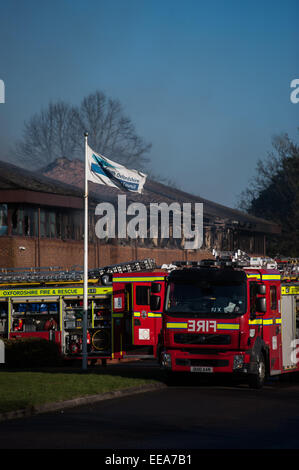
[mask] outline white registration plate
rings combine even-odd
[[[197,366],[193,366],[189,369],[191,369],[191,372],[204,373],[211,373],[213,372],[213,368],[211,367],[203,367]]]

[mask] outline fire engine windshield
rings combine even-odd
[[[246,285],[245,280],[227,277],[227,279],[223,278],[215,278],[196,279],[196,277],[192,279],[181,276],[176,279],[170,280],[167,293],[166,302],[166,312],[176,316],[180,315],[192,317],[201,316],[220,317],[231,316],[238,316],[246,313]]]

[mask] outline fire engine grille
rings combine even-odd
[[[181,366],[192,366],[213,367],[224,367],[229,365],[229,361],[228,360],[220,359],[176,359],[176,365]]]
[[[206,335],[202,334],[187,334],[183,333],[181,334],[175,334],[174,339],[175,343],[183,344],[196,345],[200,344],[201,345],[227,345],[231,343],[231,336],[223,334],[222,335],[210,334]]]

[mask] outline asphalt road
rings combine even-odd
[[[105,401],[80,407],[0,423],[0,449],[7,449],[124,449],[299,449],[299,378],[294,376],[287,380],[270,380],[263,389],[258,391],[250,389],[244,384],[238,385],[229,383],[192,380],[188,382],[184,381],[181,385],[170,386],[157,391]],[[121,368],[107,368],[106,373],[157,376],[158,370],[149,364],[141,371],[140,366],[131,365]]]

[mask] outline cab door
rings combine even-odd
[[[131,334],[128,334],[128,319],[131,317],[128,315],[126,326],[126,335],[127,339],[126,344],[126,356],[145,357],[154,357],[157,353],[157,345],[159,340],[158,336],[160,332],[162,323],[162,313],[151,308],[151,297],[152,281],[135,282],[131,284],[132,305],[131,328]],[[128,345],[128,338],[131,342],[131,346]]]
[[[134,345],[139,345],[148,346],[154,344],[154,334],[155,318],[153,313],[151,316],[150,308],[150,304],[151,282],[145,282],[141,283],[134,283],[133,286],[134,310],[133,314],[134,318],[133,323],[133,332],[132,336]]]
[[[122,357],[156,357],[162,326],[162,309],[163,297],[165,289],[163,279],[151,279],[141,280],[126,278],[122,283],[122,276],[115,276],[113,284],[113,349],[115,357],[119,354]]]
[[[269,302],[270,318],[263,321],[263,328],[268,330],[269,337],[270,355],[270,373],[274,374],[279,372],[282,368],[282,361],[281,338],[281,329],[279,305],[280,304],[279,291],[278,286],[275,284],[269,286]]]
[[[114,293],[114,316],[119,312],[123,311],[123,330],[120,334],[124,336],[120,349],[123,353],[123,357],[147,357],[153,355],[153,351],[152,344],[154,337],[151,331],[152,325],[152,319],[150,315],[150,294],[151,282],[141,283],[131,282],[125,283],[118,283],[117,288]],[[115,334],[118,331],[114,327]]]

